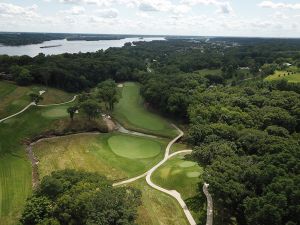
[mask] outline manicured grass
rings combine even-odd
[[[132,159],[138,159],[149,158],[157,156],[162,150],[161,146],[162,147],[159,143],[152,140],[146,138],[136,137],[134,136],[116,135],[109,138],[108,141],[109,146],[116,155],[127,158]]]
[[[0,124],[0,201],[0,224],[5,225],[16,224],[24,205],[26,198],[30,195],[32,186],[31,182],[31,166],[26,156],[25,147],[22,143],[26,138],[36,136],[45,130],[50,128],[52,123],[57,118],[53,118],[42,116],[47,110],[64,108],[65,106],[44,108],[32,107],[23,113]]]
[[[0,81],[0,119],[13,114],[19,111],[23,108],[30,103],[30,99],[29,94],[33,92],[37,93],[42,90],[47,90],[43,95],[43,99],[39,104],[51,104],[65,102],[71,100],[74,94],[63,92],[63,91],[51,88],[47,88],[42,86],[35,85],[23,87],[17,85],[11,82],[5,81]]]
[[[67,111],[68,106],[60,106],[62,107],[50,108],[46,108],[45,111],[44,109],[42,114],[44,117],[51,118],[58,118],[70,116],[69,115]]]
[[[147,184],[145,180],[139,180],[129,185],[141,190],[142,194],[142,205],[138,209],[138,213],[137,224],[142,225],[187,225],[189,224],[178,202],[173,198],[167,195],[152,188]]]
[[[139,175],[145,172],[163,158],[164,151],[167,141],[165,140],[139,137],[116,133],[111,134],[100,134],[88,135],[90,134],[73,135],[46,140],[38,143],[33,147],[35,154],[39,160],[39,172],[42,177],[49,174],[53,171],[68,168],[77,169],[81,169],[89,171],[96,171],[104,175],[113,180],[119,180]]]
[[[177,131],[170,125],[168,121],[156,114],[149,112],[144,106],[144,102],[140,94],[140,87],[137,83],[127,82],[121,89],[122,96],[118,104],[116,104],[113,114],[116,119],[124,126],[129,129],[147,133],[159,135],[169,137],[173,137],[177,135]]]
[[[170,190],[175,190],[179,192],[191,211],[194,217],[198,221],[202,221],[206,212],[203,209],[204,201],[198,203],[198,207],[189,206],[189,205],[193,205],[194,201],[199,202],[199,198],[204,198],[203,197],[199,197],[198,184],[202,182],[201,176],[203,172],[203,168],[200,167],[197,163],[190,161],[185,160],[183,155],[178,155],[170,159],[153,173],[152,180],[155,184]]]
[[[275,73],[274,74],[269,76],[264,79],[267,81],[273,81],[278,80],[285,79],[289,82],[294,83],[299,83],[300,81],[300,72],[290,71],[275,71]]]

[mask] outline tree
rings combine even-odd
[[[117,188],[112,186],[112,182],[99,174],[72,170],[54,171],[51,175],[43,177],[39,190],[34,191],[34,197],[28,199],[21,219],[21,223],[27,225],[48,225],[71,224],[77,225],[86,224],[94,224],[109,225],[113,224],[120,225],[134,224],[137,216],[137,209],[141,202],[141,194],[139,190],[128,187]]]
[[[74,116],[77,110],[78,110],[78,106],[72,106],[67,108],[67,112],[69,113],[71,121],[72,120],[73,121]]]
[[[100,105],[94,100],[90,99],[88,100],[87,100],[81,103],[80,107],[83,111],[88,117],[89,120],[97,118],[100,114]]]
[[[29,70],[24,68],[22,68],[20,72],[17,76],[16,78],[16,82],[20,85],[28,85],[32,83],[33,79],[33,77],[31,75]]]
[[[110,79],[100,83],[98,86],[98,90],[97,95],[101,101],[102,101],[105,103],[107,111],[108,110],[113,110],[114,106],[115,103],[118,102],[118,98],[117,85],[113,80]]]
[[[41,95],[34,93],[32,93],[28,96],[30,96],[32,102],[36,102],[34,103],[37,104],[42,100],[43,100],[43,97]]]
[[[44,196],[34,196],[28,200],[22,215],[20,222],[25,225],[39,224],[44,220],[42,219],[49,217],[52,213],[52,205],[51,200]]]

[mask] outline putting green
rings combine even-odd
[[[67,109],[67,108],[68,107],[63,106],[56,108],[52,108],[42,113],[43,116],[49,118],[57,118],[64,117],[68,116]]]
[[[157,142],[153,140],[141,138],[141,137],[128,136],[120,135],[115,135],[117,136],[113,136],[108,139],[108,143],[113,152],[119,156],[127,158],[134,159],[151,158],[157,156],[161,151],[161,145]]]

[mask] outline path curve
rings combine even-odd
[[[58,106],[70,103],[75,101],[77,97],[77,95],[76,95],[69,101],[68,101],[61,103],[54,104],[42,105],[40,104],[36,106],[40,107],[47,107],[54,106]]]
[[[0,119],[0,123],[5,121],[6,120],[16,116],[22,113],[32,106],[44,107],[53,106],[57,106],[67,104],[75,101],[77,97],[77,95],[76,95],[69,101],[65,102],[56,104],[42,105],[37,105],[33,102],[32,102],[29,104],[24,108],[20,111],[14,114],[9,116],[2,119]],[[40,95],[44,93],[45,92],[39,92],[41,93]]]
[[[151,176],[155,170],[161,166],[163,164],[169,159],[174,156],[178,154],[186,153],[190,153],[193,151],[191,150],[184,150],[176,152],[170,155],[170,149],[173,144],[181,138],[184,134],[178,127],[173,124],[172,124],[179,133],[179,135],[169,142],[166,148],[164,158],[157,164],[145,173],[139,176],[120,182],[113,184],[113,186],[117,186],[133,182],[145,176],[146,176],[146,181],[148,185],[157,190],[165,193],[173,197],[177,200],[184,212],[187,219],[191,225],[196,225],[196,223],[192,215],[181,196],[176,190],[168,190],[161,187],[155,184],[151,181]]]
[[[30,107],[34,105],[37,105],[33,102],[32,102],[29,104],[24,108],[20,111],[14,114],[4,118],[0,120],[0,123],[6,120],[16,116],[22,113],[28,109]]]

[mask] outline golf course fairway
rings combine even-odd
[[[143,99],[140,94],[140,84],[131,82],[127,82],[123,84],[123,87],[120,87],[121,97],[118,103],[116,104],[113,112],[113,116],[126,128],[130,130],[135,130],[141,132],[146,133],[168,137],[175,137],[177,134],[176,130],[170,125],[170,123],[160,116],[156,114],[150,112],[145,108]]]
[[[39,162],[39,173],[41,177],[48,175],[53,171],[69,168],[70,169],[80,169],[92,172],[98,172],[106,176],[112,180],[121,180],[141,174],[145,172],[163,158],[164,149],[167,144],[167,140],[132,136],[124,134],[114,133],[108,134],[85,134],[71,135],[44,140],[39,142],[33,146],[33,150]]]

